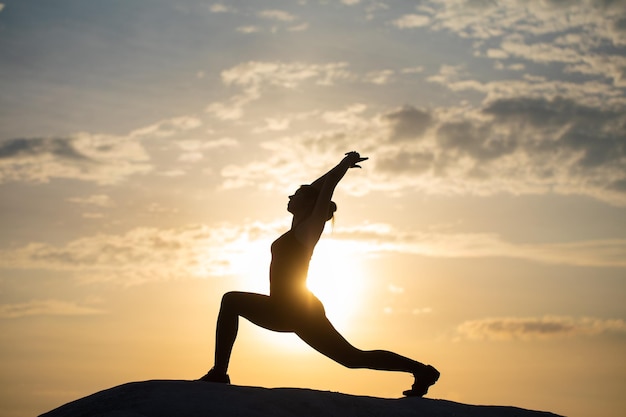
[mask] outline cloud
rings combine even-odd
[[[626,57],[619,55],[610,55],[605,52],[599,53],[592,53],[586,48],[581,48],[577,39],[568,41],[566,46],[548,42],[528,44],[522,38],[510,37],[501,43],[500,54],[525,59],[532,62],[545,63],[566,63],[565,72],[579,73],[587,75],[604,77],[613,80],[614,85],[620,87],[626,86],[626,78],[623,71],[626,66]],[[502,56],[495,56],[488,54],[489,57],[502,58]]]
[[[352,149],[357,145],[363,150],[365,130],[372,126],[366,120],[366,116],[361,114],[366,108],[361,104],[356,104],[339,111],[333,111],[309,113],[315,119],[306,121],[312,124],[317,117],[318,124],[325,125],[331,124],[332,128],[325,130],[301,131],[296,134],[288,134],[273,140],[260,143],[262,155],[249,163],[228,165],[222,169],[221,174],[224,180],[222,186],[227,189],[255,186],[268,190],[279,190],[286,193],[294,192],[295,187],[312,180],[315,175],[319,175],[328,170],[329,161],[335,161],[337,157]],[[350,181],[344,181],[344,190],[350,192]]]
[[[243,274],[253,263],[257,268],[269,266],[264,264],[259,266],[253,262],[261,254],[266,254],[270,243],[286,225],[280,222],[264,224],[254,222],[238,226],[223,224],[210,227],[206,225],[190,225],[170,229],[148,228],[136,228],[121,234],[99,234],[76,239],[60,245],[34,242],[19,248],[0,251],[0,268],[59,270],[72,272],[76,279],[86,282],[110,282],[125,286],[137,285],[147,282],[162,281],[193,277],[198,278]],[[255,254],[251,249],[257,243],[264,244],[264,249]],[[156,206],[149,209],[160,214],[164,209]]]
[[[291,22],[297,19],[295,16],[285,11],[279,10],[263,10],[258,13],[259,17],[267,19],[279,21],[284,22]]]
[[[383,119],[388,123],[392,131],[390,138],[393,141],[420,139],[427,129],[433,125],[433,116],[427,111],[416,108],[410,105],[406,105],[389,112],[383,115]]]
[[[421,109],[409,104],[377,114],[361,104],[352,105],[343,109],[310,114],[306,124],[317,126],[315,130],[291,132],[289,122],[270,124],[284,133],[282,137],[262,143],[263,155],[247,164],[226,166],[221,172],[226,188],[255,186],[286,191],[295,185],[291,181],[306,181],[303,165],[311,172],[323,171],[330,160],[350,149],[357,148],[372,158],[363,174],[347,181],[349,192],[366,193],[373,190],[403,192],[408,190],[436,194],[459,195],[491,195],[502,191],[516,195],[553,193],[585,195],[617,206],[626,205],[626,141],[626,105],[599,100],[609,92],[589,86],[588,93],[581,101],[578,95],[546,97],[539,94],[517,95],[523,88],[514,86],[505,92],[496,87],[483,85],[484,91],[499,90],[478,105],[428,109]],[[520,80],[523,85],[544,85],[542,80]],[[269,124],[254,131],[268,130]],[[452,69],[446,77],[454,77]],[[287,77],[285,83],[296,82]]]
[[[613,80],[614,85],[622,87],[626,84],[624,69],[626,62],[622,49],[626,44],[626,32],[623,28],[625,19],[623,11],[626,6],[624,0],[610,2],[591,0],[573,2],[547,1],[530,3],[520,0],[497,2],[467,0],[451,2],[443,0],[431,0],[416,7],[421,14],[405,15],[392,22],[395,26],[402,29],[410,27],[428,25],[429,30],[451,32],[460,37],[481,41],[473,44],[475,55],[499,60],[513,58],[522,59],[532,62],[566,64],[565,71],[604,77]],[[494,42],[500,42],[500,48],[493,48]],[[610,44],[615,48],[606,48]]]
[[[250,88],[242,94],[233,96],[224,102],[214,102],[207,106],[205,110],[206,112],[211,114],[218,119],[228,121],[237,120],[241,118],[244,112],[243,110],[246,105],[260,98],[259,92],[254,88]]]
[[[274,62],[250,61],[238,65],[222,72],[221,75],[222,82],[227,85],[233,85],[240,86],[248,90],[255,90],[263,86],[278,86],[291,89],[295,88],[303,82],[308,81],[314,81],[318,84],[327,85],[338,79],[345,79],[348,75],[346,68],[348,63],[338,62],[326,64],[310,64],[299,62],[288,63],[275,61]]]
[[[84,205],[91,205],[99,207],[112,207],[114,204],[112,200],[108,195],[102,194],[98,194],[85,197],[77,197],[69,198],[68,201],[79,204]]]
[[[188,139],[174,142],[176,143],[174,144],[184,151],[178,158],[179,161],[192,162],[197,162],[203,159],[205,151],[213,151],[219,149],[233,148],[239,146],[239,142],[231,138],[225,137],[215,140],[206,141],[200,140],[194,140]]]
[[[142,145],[134,141],[129,141],[114,136],[80,133],[71,137],[63,138],[19,138],[0,141],[0,182],[20,181],[33,182],[47,182],[53,178],[66,178],[94,182],[101,184],[110,184],[119,182],[131,175],[149,172],[152,168],[148,162],[149,158]]]
[[[33,300],[28,302],[11,304],[6,304],[0,305],[0,319],[13,319],[25,317],[40,316],[75,316],[98,315],[107,313],[103,310],[70,302],[50,299],[46,300]]]
[[[379,147],[372,161],[381,175],[393,174],[397,190],[420,183],[426,191],[446,193],[468,193],[485,195],[500,191],[518,194],[550,192],[585,195],[619,206],[626,205],[626,195],[621,185],[626,177],[626,103],[611,89],[597,83],[575,85],[567,83],[553,83],[537,78],[504,83],[483,83],[459,80],[460,70],[448,66],[441,69],[439,82],[447,81],[450,88],[481,91],[488,95],[477,107],[468,105],[434,110],[418,110],[407,106],[382,115],[381,120],[390,128],[389,141],[393,146]]]
[[[175,135],[178,133],[192,130],[202,126],[202,122],[199,118],[191,116],[182,116],[163,120],[147,126],[131,131],[128,138],[135,139],[152,139],[170,137]]]
[[[471,91],[484,94],[483,102],[430,109],[418,108],[410,104],[376,114],[366,108],[350,108],[338,111],[312,112],[306,126],[319,125],[315,130],[292,132],[291,120],[268,117],[264,126],[253,128],[252,132],[281,131],[285,136],[260,144],[266,152],[261,160],[238,166],[230,165],[223,169],[224,187],[260,186],[270,189],[290,187],[284,178],[302,178],[301,162],[305,154],[311,161],[311,168],[321,167],[323,158],[330,158],[333,150],[340,154],[356,146],[363,152],[370,152],[371,175],[350,190],[365,193],[372,190],[402,192],[409,189],[438,194],[460,194],[489,195],[500,192],[516,194],[542,194],[549,193],[586,195],[615,205],[626,205],[626,160],[624,138],[626,134],[626,100],[621,92],[609,84],[596,81],[568,82],[527,74],[522,79],[481,82],[470,78],[464,67],[442,66],[439,73],[429,77],[428,81],[440,84],[455,92]],[[346,63],[312,64],[297,62],[268,62],[250,61],[227,69],[221,74],[224,85],[237,87],[242,91],[224,102],[213,103],[206,109],[216,117],[225,120],[237,120],[242,118],[245,107],[260,99],[266,91],[277,88],[302,91],[305,87],[333,85],[338,82],[388,82],[395,73],[391,70],[371,71],[360,74],[352,73]]]
[[[247,26],[241,26],[236,28],[236,31],[245,34],[250,34],[259,32],[261,30],[260,28],[256,26],[249,25]]]
[[[1,3],[0,4],[0,12],[2,12],[5,7],[5,4]]]
[[[377,71],[373,71],[369,72],[362,77],[363,82],[379,85],[383,85],[388,84],[391,80],[394,74],[394,70],[379,70]]]
[[[117,184],[132,175],[147,173],[152,170],[150,158],[141,141],[170,137],[180,132],[191,130],[201,126],[199,119],[192,117],[180,117],[165,120],[132,131],[124,136],[80,132],[67,137],[47,138],[43,137],[27,138],[17,138],[0,141],[0,183],[12,181],[39,182],[47,182],[54,178],[62,178],[93,182],[100,184]]]
[[[551,316],[544,317],[516,318],[512,317],[483,319],[463,322],[457,329],[461,335],[470,339],[483,340],[528,340],[547,339],[567,337],[595,336],[607,333],[626,333],[626,322],[620,319],[579,318]]]
[[[237,12],[234,8],[227,6],[221,3],[213,3],[209,8],[209,10],[213,13],[226,13],[231,12],[229,13]]]
[[[0,269],[33,269],[71,272],[76,279],[83,282],[110,282],[125,286],[185,278],[203,278],[255,274],[269,266],[269,245],[288,225],[285,219],[273,222],[248,222],[236,225],[224,223],[208,225],[196,224],[172,228],[139,227],[120,234],[98,234],[84,237],[59,244],[33,242],[21,247],[0,251]],[[509,243],[496,235],[483,233],[449,233],[413,230],[397,230],[387,224],[366,224],[349,227],[335,227],[331,239],[347,244],[354,253],[366,256],[388,253],[401,253],[440,258],[504,257],[539,262],[580,266],[626,268],[626,240],[621,239],[540,244]],[[155,205],[150,211],[157,214],[168,214],[174,211]],[[392,292],[400,292],[397,287],[389,287]]]
[[[407,14],[393,21],[392,24],[400,29],[404,29],[420,27],[427,26],[431,21],[430,17],[424,15],[412,14]]]
[[[545,244],[528,244],[507,242],[497,235],[485,233],[448,233],[429,231],[421,231],[397,230],[386,224],[367,224],[346,228],[337,227],[332,234],[335,238],[353,241],[363,252],[376,254],[387,252],[408,253],[424,256],[450,258],[503,257],[544,263],[596,267],[626,267],[626,240],[620,239],[594,240]]]
[[[290,32],[300,32],[305,31],[309,28],[309,24],[307,23],[302,23],[297,25],[288,27],[287,30]]]
[[[352,74],[347,71],[347,63],[339,62],[324,64],[310,64],[299,62],[287,63],[276,61],[272,62],[250,61],[235,66],[221,72],[221,80],[225,85],[238,87],[243,90],[241,94],[237,94],[223,102],[214,102],[207,107],[206,111],[223,120],[237,120],[242,117],[245,106],[261,98],[263,90],[273,87],[277,87],[289,89],[294,89],[306,82],[313,82],[318,85],[332,86],[336,81],[351,78]]]
[[[519,33],[536,36],[577,30],[588,34],[590,38],[600,37],[621,45],[626,39],[618,28],[623,17],[623,1],[608,2],[593,0],[584,0],[576,2],[547,1],[530,3],[520,0],[505,2],[493,2],[468,0],[453,2],[442,0],[432,0],[417,8],[433,18],[433,29],[438,30],[447,30],[464,37],[485,39],[500,36],[516,29]]]

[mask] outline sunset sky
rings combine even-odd
[[[339,210],[314,253],[308,284],[324,303],[330,319],[348,340],[361,349],[389,349],[437,367],[443,374],[428,396],[473,404],[511,405],[577,417],[618,417],[626,406],[626,1],[599,0],[569,1],[409,0],[207,1],[117,0],[3,0],[0,11],[0,416],[32,416],[102,389],[130,381],[198,378],[212,366],[215,322],[222,293],[233,290],[268,293],[269,244],[289,227],[288,195],[333,167],[347,151],[356,150],[371,159],[348,173],[333,195]],[[412,383],[411,375],[344,368],[312,350],[293,335],[271,333],[242,321],[229,372],[233,384],[272,387],[298,387],[395,398]]]

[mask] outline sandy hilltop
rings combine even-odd
[[[514,407],[469,405],[443,400],[420,398],[387,399],[305,389],[287,388],[267,388],[226,385],[192,381],[153,380],[142,382],[132,382],[102,391],[64,405],[42,415],[41,417],[162,417],[235,416],[258,417],[262,416],[283,417],[311,417],[388,416],[401,417],[406,416],[435,417],[557,417],[553,413],[527,410]]]

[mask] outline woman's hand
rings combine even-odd
[[[353,151],[346,153],[344,158],[342,162],[343,162],[347,163],[349,168],[361,168],[361,166],[357,164],[368,159],[368,157],[361,157],[359,153],[354,151]]]

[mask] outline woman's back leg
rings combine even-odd
[[[393,371],[400,371],[413,373],[419,371],[424,365],[418,362],[390,351],[380,350],[361,350],[355,347],[346,340],[334,327],[327,318],[322,316],[316,319],[312,322],[296,329],[296,334],[309,345],[319,352],[341,364],[349,368],[363,368]]]

